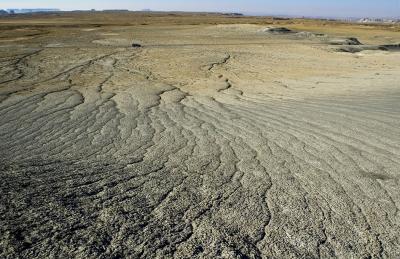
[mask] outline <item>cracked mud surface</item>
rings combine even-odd
[[[249,25],[177,25],[52,27],[44,24],[39,30],[26,28],[4,30],[0,50],[0,258],[52,258],[56,257],[127,258],[400,258],[399,174],[400,170],[400,53],[371,52],[354,54],[333,52],[329,45],[313,40],[263,35],[258,32],[267,26]],[[132,41],[140,42],[142,48],[131,48]],[[370,40],[360,31],[362,41]]]

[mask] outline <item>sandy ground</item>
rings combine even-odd
[[[32,18],[32,25],[21,25],[24,21],[0,20],[0,223],[0,257],[5,258],[127,258],[400,258],[400,252],[400,82],[400,52],[373,50],[351,53],[337,52],[339,46],[328,43],[346,37],[357,37],[365,44],[400,43],[398,28],[312,23],[308,21],[280,21],[292,30],[325,33],[323,37],[307,34],[270,34],[262,31],[268,24],[228,24],[232,19],[216,24],[182,22],[178,16],[175,23],[153,24],[94,25],[86,22],[78,26],[66,18],[61,19],[63,26],[51,26]],[[142,48],[131,48],[133,42],[141,44]]]

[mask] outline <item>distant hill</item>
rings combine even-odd
[[[9,13],[18,14],[28,13],[45,12],[55,12],[60,11],[60,9],[50,8],[40,8],[38,9],[7,9],[8,14]]]

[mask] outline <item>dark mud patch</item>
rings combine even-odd
[[[338,52],[353,53],[357,53],[368,50],[375,51],[387,51],[387,49],[381,46],[373,46],[364,45],[360,46],[343,46],[337,49]]]
[[[388,51],[400,51],[400,42],[399,44],[395,44],[381,45],[379,47]]]
[[[373,45],[349,46],[343,46],[337,49],[338,52],[355,53],[356,53],[369,50],[370,51],[381,51],[396,52],[400,51],[400,44],[394,44],[390,45]]]

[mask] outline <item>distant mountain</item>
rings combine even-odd
[[[28,13],[45,12],[55,12],[60,11],[60,9],[50,8],[45,9],[41,8],[37,9],[7,9],[8,14],[9,13],[16,14]]]

